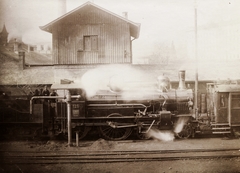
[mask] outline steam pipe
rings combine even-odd
[[[66,96],[33,96],[30,100],[30,114],[32,114],[32,103],[34,99],[66,99]],[[78,95],[73,95],[75,96],[71,96],[71,98],[79,98],[82,96]]]
[[[60,96],[35,96],[31,98],[30,103],[30,114],[32,114],[32,101],[35,99],[48,99],[46,98],[52,99],[57,98],[61,99],[65,99],[66,97],[67,109],[67,115],[68,125],[67,123],[68,127],[68,145],[71,146],[72,144],[72,138],[71,123],[71,98],[80,98],[80,95],[75,96],[71,96],[71,94],[69,90],[67,90],[67,94],[65,98],[65,95],[64,97]]]
[[[145,108],[148,107],[143,104],[90,104],[87,106],[93,106],[91,107],[96,106],[141,106]]]
[[[64,99],[67,97],[59,96],[33,96],[30,100],[30,114],[32,114],[32,103],[34,99]]]

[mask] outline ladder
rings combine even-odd
[[[231,134],[231,128],[228,123],[212,123],[211,125],[212,133],[215,134]]]

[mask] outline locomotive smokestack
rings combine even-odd
[[[186,89],[185,80],[185,70],[180,70],[179,73],[179,85],[178,89],[182,90],[180,89]]]

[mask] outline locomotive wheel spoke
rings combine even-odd
[[[108,140],[123,140],[130,136],[132,132],[132,128],[113,128],[109,126],[100,126],[99,129],[100,132],[103,137],[104,138]],[[107,117],[121,117],[122,115],[117,113],[112,113],[114,114],[111,114]]]
[[[111,127],[106,126],[103,126],[99,127],[100,132],[103,137],[108,140],[121,140],[125,139],[132,133],[132,129],[130,128],[123,128],[115,129]]]
[[[78,132],[79,138],[79,140],[84,138],[88,133],[91,129],[91,127],[81,126],[77,126],[79,127],[74,127],[76,128],[72,129],[72,138],[75,139],[76,137],[76,132]],[[66,140],[68,139],[68,132],[64,132],[66,133],[62,133],[63,138]]]
[[[184,125],[184,126],[181,132],[176,134],[177,137],[180,138],[189,138],[192,134],[192,130],[191,125],[186,125],[188,124]]]
[[[136,130],[136,135],[138,138],[139,139],[145,140],[150,139],[150,136],[146,133],[139,133],[139,129]],[[148,128],[143,128],[142,131],[146,131],[147,129]]]
[[[79,127],[74,128],[73,132],[74,131],[74,134],[72,134],[73,136],[73,138],[76,134],[75,133],[78,132],[79,138],[79,139],[83,139],[88,133],[91,129],[91,127],[81,126],[77,126]]]

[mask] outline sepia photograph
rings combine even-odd
[[[240,173],[240,4],[240,0],[121,0],[0,0],[0,173],[40,173],[44,172],[59,173],[79,172],[86,173],[204,173]]]

